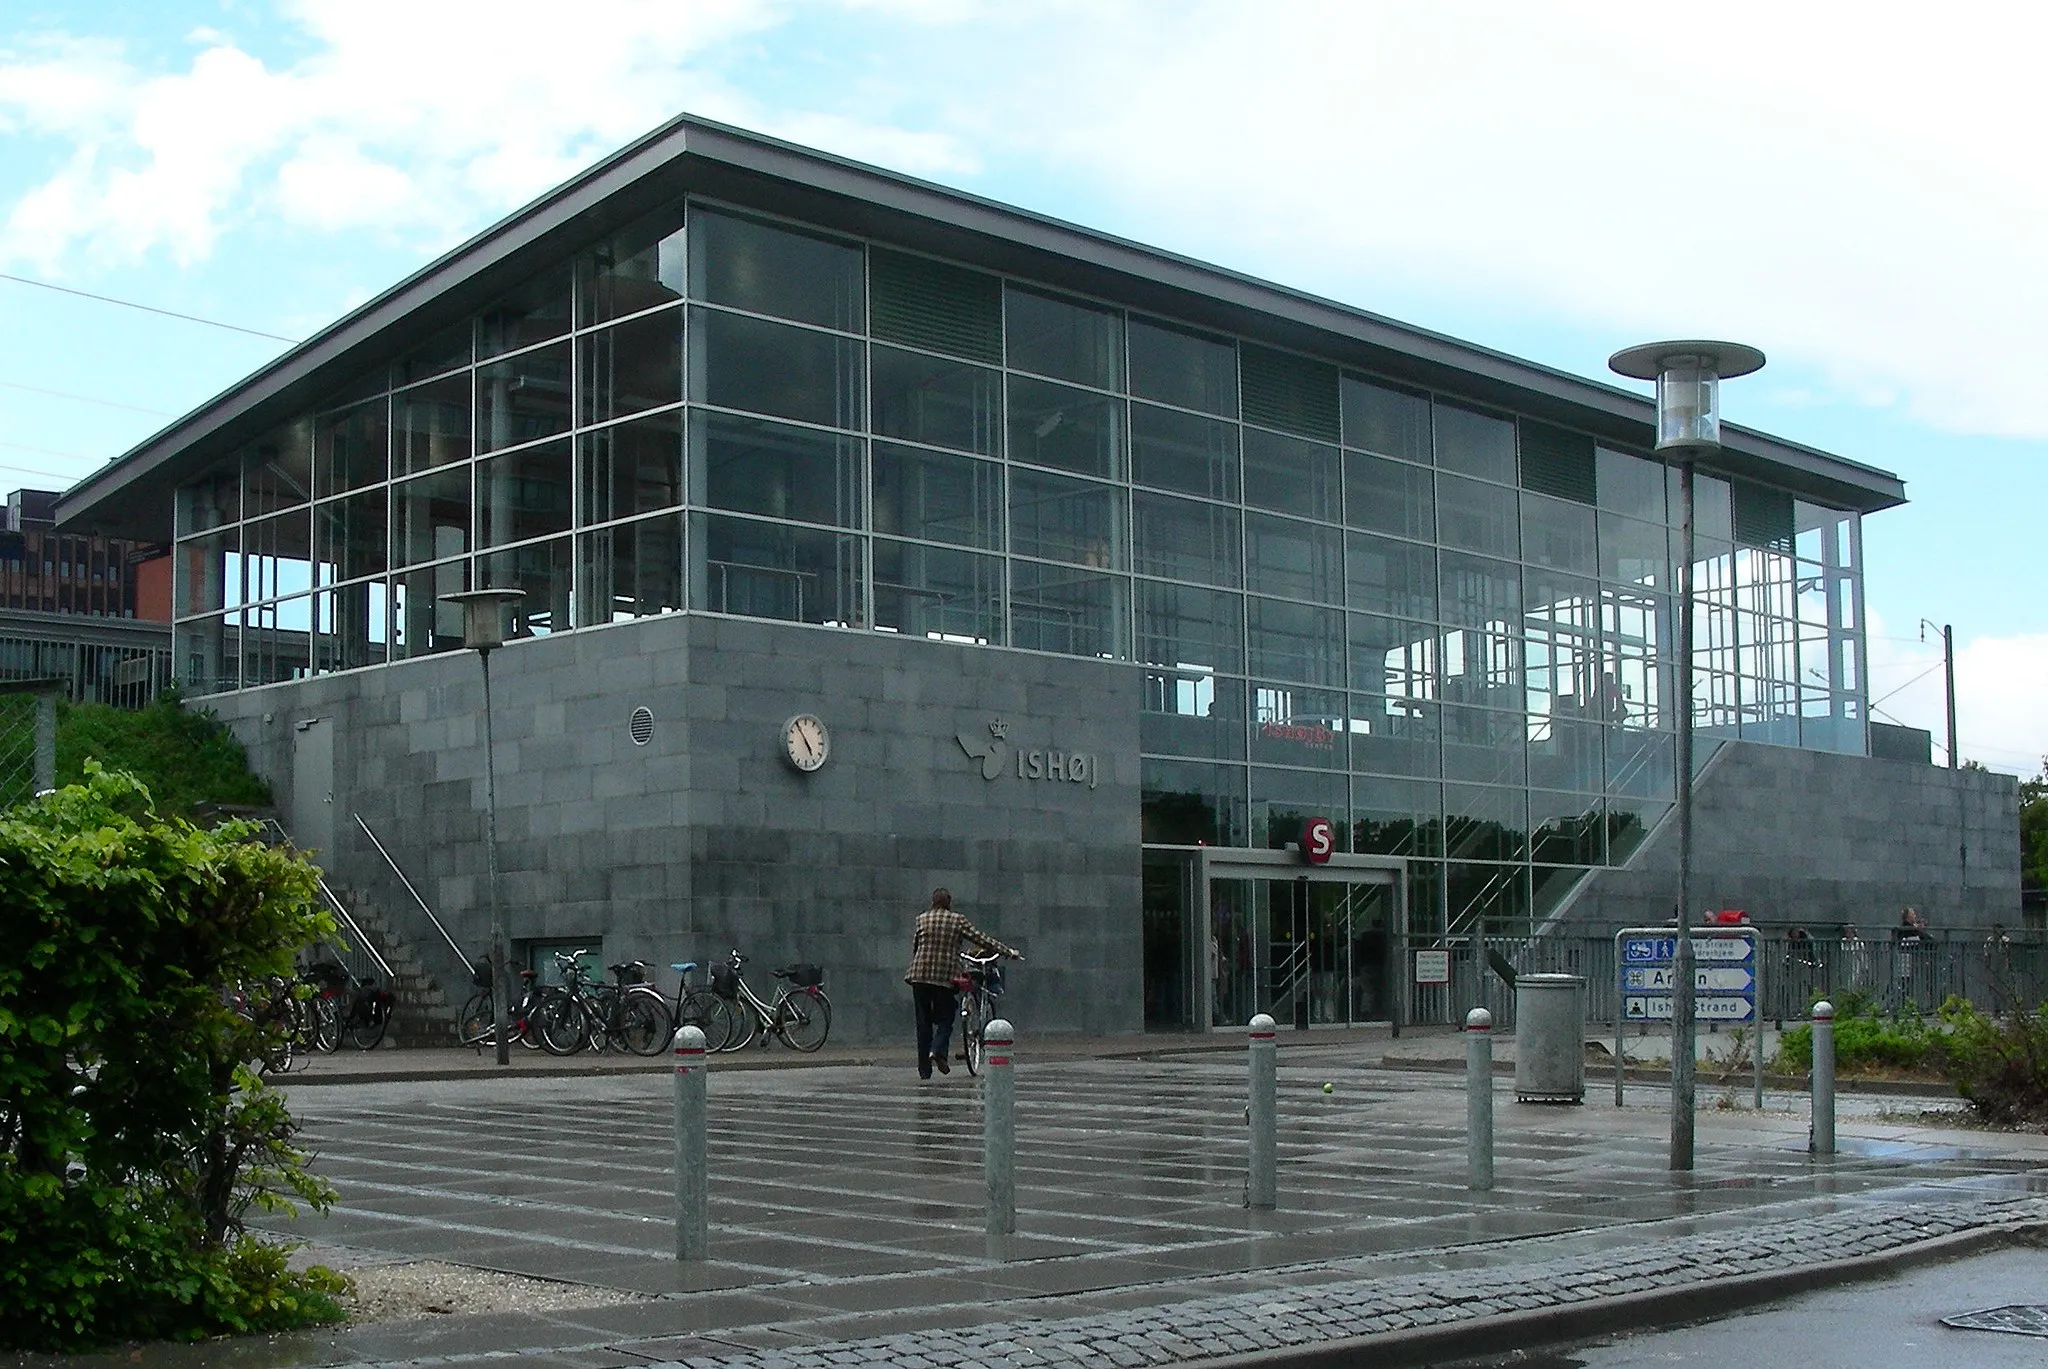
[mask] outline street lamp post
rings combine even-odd
[[[1680,472],[1682,533],[1678,570],[1678,629],[1675,655],[1676,793],[1679,842],[1679,867],[1673,974],[1672,1108],[1669,1167],[1676,1172],[1694,1168],[1696,1012],[1695,960],[1691,932],[1693,856],[1693,673],[1695,524],[1695,462],[1700,455],[1720,447],[1719,379],[1749,374],[1763,367],[1765,357],[1757,349],[1726,342],[1686,340],[1651,343],[1616,352],[1608,364],[1619,375],[1656,382],[1656,451],[1676,459]]]
[[[495,771],[489,661],[490,653],[505,642],[507,610],[524,597],[524,590],[501,588],[475,590],[439,596],[444,601],[459,604],[464,612],[464,647],[477,651],[482,675],[482,706],[486,794],[485,820],[486,824],[487,888],[491,930],[491,959],[497,1064],[510,1065],[510,959],[507,929],[499,887],[495,800]]]

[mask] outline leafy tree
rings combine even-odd
[[[282,1249],[255,1240],[242,1226],[251,1207],[325,1206],[331,1191],[310,1173],[285,1104],[251,1069],[283,1024],[250,1019],[230,1006],[237,986],[289,974],[295,950],[333,929],[313,900],[318,874],[301,856],[256,843],[249,822],[203,830],[182,819],[159,817],[145,785],[87,762],[84,781],[0,814],[0,1052],[0,1348],[73,1349],[120,1340],[273,1329],[336,1317],[342,1281],[330,1272],[290,1273]]]
[[[2044,758],[2042,773],[2034,778],[2022,781],[2019,787],[2022,887],[2032,889],[2048,889],[2048,758]]]

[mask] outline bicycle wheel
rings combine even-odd
[[[722,1052],[740,1051],[752,1042],[765,1025],[761,1020],[760,1015],[751,1005],[743,1001],[720,1000],[726,1003],[732,1025],[718,1048]]]
[[[597,1053],[607,1053],[620,1043],[616,1040],[618,1006],[614,989],[607,987],[588,989],[578,995],[582,1007],[588,1046]]]
[[[552,989],[542,996],[534,1017],[541,1043],[548,1053],[559,1056],[568,1056],[584,1048],[589,1039],[589,1025],[581,1000],[564,990]]]
[[[982,1069],[985,1053],[985,1029],[988,1018],[985,1001],[979,991],[970,990],[964,997],[960,1027],[962,1039],[961,1044],[964,1061],[970,1075],[978,1075]]]
[[[374,1050],[381,1044],[388,1027],[390,1012],[388,1000],[381,1000],[365,989],[359,992],[351,1006],[348,1018],[348,1036],[351,1044],[364,1051]]]
[[[660,1054],[667,1045],[672,1034],[667,1030],[668,1022],[665,1006],[658,998],[646,994],[626,993],[616,1007],[613,1035],[618,1044],[635,1055],[652,1056]]]
[[[735,1012],[732,1004],[707,988],[699,987],[687,991],[682,997],[674,1027],[696,1026],[704,1033],[706,1052],[722,1051],[735,1030]]]
[[[775,1030],[789,1047],[800,1052],[815,1052],[825,1044],[830,1028],[830,1005],[821,989],[785,993],[776,1004]]]
[[[481,991],[471,996],[462,1008],[457,1027],[459,1044],[481,1050],[484,1046],[495,1043],[495,1003],[489,991]]]
[[[338,1050],[342,1040],[342,1018],[340,1001],[334,991],[322,991],[309,1001],[313,1024],[312,1045],[323,1054],[332,1054]]]

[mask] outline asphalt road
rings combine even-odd
[[[1763,1366],[1795,1366],[1799,1369],[2038,1369],[2048,1362],[2048,1338],[1944,1326],[1943,1317],[2009,1305],[2048,1305],[2048,1248],[2016,1247],[1946,1264],[1921,1268],[1893,1278],[1802,1296],[1767,1308],[1702,1325],[1637,1334],[1565,1349],[1531,1350],[1504,1357],[1465,1362],[1456,1369],[1635,1369],[1650,1365],[1705,1369],[1751,1369]]]

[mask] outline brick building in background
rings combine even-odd
[[[52,517],[58,492],[19,489],[8,496],[0,536],[0,680],[65,679],[72,700],[134,707],[147,703],[170,678],[171,575],[169,554],[157,543],[56,531]]]

